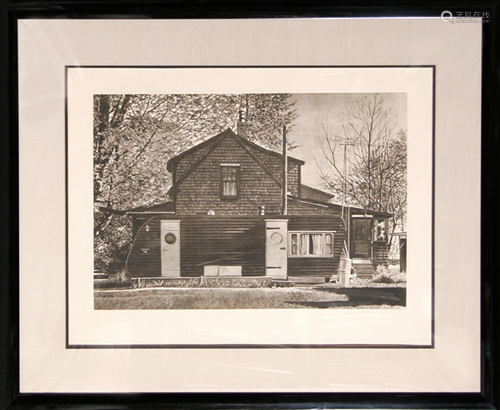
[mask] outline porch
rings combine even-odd
[[[387,266],[389,262],[389,250],[388,221],[388,217],[375,217],[372,215],[352,215],[350,219],[349,228],[348,253],[352,260],[352,267],[357,277],[364,279],[373,278],[376,268],[381,265]]]

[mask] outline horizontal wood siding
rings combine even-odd
[[[129,272],[132,277],[152,277],[161,276],[161,262],[160,239],[160,218],[156,217],[152,219],[144,218],[136,218],[134,225],[137,230],[128,261],[127,267]]]
[[[161,277],[160,224],[160,219],[180,219],[181,263],[181,276],[186,277],[203,276],[204,266],[242,266],[242,276],[265,276],[265,220],[271,218],[267,216],[247,217],[186,216],[169,218],[157,217],[153,219],[137,218],[138,229],[128,263],[128,269],[132,277]],[[288,276],[320,276],[329,277],[337,271],[345,233],[342,219],[334,215],[324,216],[316,215],[300,216],[291,215],[276,217],[288,219],[288,231],[313,231],[330,232],[334,231],[334,258],[288,257]]]
[[[292,277],[295,276],[323,276],[327,279],[338,270],[345,232],[343,220],[339,217],[333,215],[328,217],[308,216],[289,216],[288,231],[313,231],[330,232],[334,231],[334,256],[326,258],[308,257],[288,257],[288,275]]]
[[[263,218],[250,218],[238,217],[234,218],[199,217],[181,219],[181,276],[191,277],[203,275],[204,266],[242,266],[242,276],[260,276],[265,275],[265,223]]]

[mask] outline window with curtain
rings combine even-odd
[[[221,165],[221,198],[237,198],[239,194],[239,173],[240,169],[239,164],[235,164],[231,165]]]
[[[334,250],[333,243],[333,233],[323,232],[289,232],[289,256],[296,257],[333,257]]]

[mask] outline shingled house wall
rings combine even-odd
[[[251,152],[263,163],[267,166],[270,171],[274,174],[281,183],[282,180],[283,165],[281,157],[272,156],[258,149],[253,147],[249,147]],[[289,160],[288,165],[288,192],[295,196],[299,196],[300,168],[298,164],[293,162],[293,160]]]
[[[225,138],[212,150],[180,184],[175,199],[177,216],[205,214],[209,211],[214,211],[216,215],[258,215],[260,206],[265,206],[265,213],[271,215],[281,213],[281,187],[277,181],[281,182],[281,161],[279,157],[260,152],[254,148],[250,148],[252,153],[268,168],[275,177],[274,179],[234,138]],[[225,163],[234,163],[240,165],[240,181],[239,198],[221,199],[220,165]],[[180,179],[189,168],[211,148],[203,147],[202,152],[194,152],[180,159],[175,167],[176,179]],[[289,174],[289,192],[297,196],[299,190],[300,170],[298,163],[290,161],[288,166]]]

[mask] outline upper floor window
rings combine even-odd
[[[221,198],[226,199],[234,198],[238,198],[240,188],[239,184],[240,180],[240,164],[221,164]]]
[[[289,232],[289,256],[304,257],[333,257],[334,252],[333,245],[333,238],[334,240],[333,232]]]

